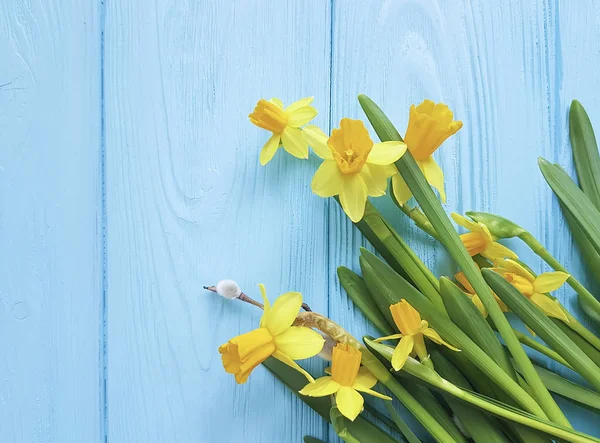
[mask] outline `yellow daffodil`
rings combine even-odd
[[[545,294],[559,289],[571,275],[560,271],[543,273],[536,277],[532,274],[523,266],[517,262],[512,260],[505,260],[500,263],[502,267],[491,268],[501,275],[525,296],[527,297],[543,311],[547,316],[556,318],[566,322],[569,321],[560,303]]]
[[[420,360],[424,360],[428,355],[423,337],[426,336],[435,343],[443,345],[453,350],[458,351],[458,349],[444,341],[435,330],[429,327],[427,321],[421,319],[419,312],[412,307],[405,299],[389,307],[394,321],[401,333],[379,338],[375,341],[379,342],[394,339],[401,339],[394,351],[391,362],[394,370],[399,371],[404,365],[408,357],[414,349],[419,357]]]
[[[335,394],[336,406],[343,415],[353,421],[363,409],[364,400],[359,391],[388,400],[392,399],[371,389],[377,382],[376,377],[364,367],[360,366],[362,355],[359,350],[349,345],[340,343],[333,348],[332,357],[332,365],[329,376],[322,377],[304,387],[299,393],[311,397],[321,397]]]
[[[373,143],[365,126],[362,121],[343,118],[340,123],[340,129],[334,129],[329,139],[319,128],[312,126],[306,126],[305,132],[315,153],[324,160],[314,176],[312,182],[312,189],[314,193],[322,197],[330,197],[338,195],[343,209],[353,222],[359,222],[364,214],[365,206],[368,196],[376,197],[384,195],[387,187],[387,179],[398,171],[393,163],[401,157],[406,151],[406,145],[401,142],[395,142]]]
[[[460,273],[455,274],[455,279],[462,285],[470,299],[476,306],[485,318],[487,318],[488,314],[487,310],[483,304],[481,300],[470,283],[467,279],[463,272],[458,272]],[[496,301],[503,312],[508,312],[509,310],[505,303],[492,291],[492,293]]]
[[[495,241],[488,228],[484,223],[478,222],[474,222],[456,213],[451,213],[452,219],[459,225],[467,229],[471,232],[460,235],[462,242],[471,256],[479,254],[486,258],[490,259],[491,261],[496,262],[505,258],[516,259],[518,258],[516,254],[508,248]]]
[[[317,115],[316,109],[309,105],[313,100],[313,96],[296,101],[285,109],[281,100],[274,98],[268,101],[263,99],[259,100],[254,110],[249,116],[250,120],[254,125],[272,132],[273,134],[264,146],[260,154],[260,163],[264,166],[272,159],[281,144],[286,151],[297,158],[304,159],[308,158],[308,142],[300,127],[306,124]]]
[[[314,381],[310,374],[293,361],[316,356],[323,348],[324,340],[320,334],[309,328],[304,327],[292,326],[302,304],[302,295],[297,292],[289,292],[279,296],[271,308],[264,285],[259,285],[264,303],[264,312],[261,318],[259,328],[231,339],[225,344],[219,347],[219,351],[222,356],[222,363],[227,373],[235,374],[235,378],[238,383],[245,383],[252,370],[270,356],[274,357],[304,374],[309,381]]]
[[[425,100],[417,106],[413,104],[410,109],[409,121],[404,140],[408,148],[427,180],[440,194],[441,199],[445,202],[444,177],[441,169],[434,159],[432,155],[445,140],[463,127],[462,121],[453,121],[453,115],[448,106],[442,103],[435,103],[430,100]],[[392,177],[392,185],[395,198],[402,204],[406,203],[413,195],[399,173]]]

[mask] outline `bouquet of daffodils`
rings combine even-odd
[[[443,172],[431,156],[444,141],[462,128],[447,105],[426,100],[410,109],[409,123],[403,138],[381,109],[363,94],[357,99],[380,141],[376,144],[362,121],[344,118],[329,136],[310,122],[317,114],[308,97],[285,107],[279,99],[260,100],[249,117],[253,124],[272,133],[259,155],[264,166],[282,149],[300,159],[308,159],[310,149],[323,160],[312,179],[312,192],[321,197],[334,199],[380,255],[360,250],[360,275],[344,267],[338,268],[338,277],[348,296],[380,332],[380,337],[355,337],[327,317],[310,310],[298,292],[287,292],[271,304],[261,284],[262,303],[246,295],[235,282],[226,280],[208,289],[225,297],[244,301],[264,310],[257,328],[236,336],[218,348],[225,371],[235,376],[237,383],[245,383],[256,366],[263,364],[326,420],[345,442],[382,443],[420,441],[393,407],[391,400],[398,399],[437,442],[550,442],[600,442],[597,438],[575,430],[553,398],[553,393],[600,413],[600,338],[581,324],[551,293],[567,283],[575,292],[582,308],[592,321],[600,323],[600,302],[555,259],[526,229],[499,215],[480,212],[447,215],[442,205],[445,199]],[[540,158],[539,167],[558,199],[580,250],[594,277],[600,277],[600,159],[592,127],[583,107],[575,100],[570,109],[570,135],[580,187],[558,166]],[[443,245],[462,272],[437,278],[367,198],[384,196],[387,192],[402,213]],[[553,270],[538,275],[498,240],[518,237]],[[589,386],[578,385],[549,370],[526,353],[529,347],[579,374]],[[324,374],[310,374],[295,361],[319,356],[332,362]],[[505,313],[512,312],[526,325],[529,335],[512,328]],[[373,406],[375,401],[384,403],[385,408]],[[319,441],[307,435],[306,442]]]

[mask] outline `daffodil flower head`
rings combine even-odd
[[[261,318],[259,328],[233,338],[218,348],[226,372],[235,375],[236,382],[241,384],[246,382],[252,370],[270,356],[276,358],[305,375],[310,382],[314,381],[310,374],[300,367],[294,360],[306,359],[317,355],[323,347],[324,339],[318,332],[306,327],[292,326],[302,304],[302,295],[297,292],[289,292],[282,295],[271,306],[267,297],[265,288],[263,284],[259,285],[262,294],[264,305],[264,312]]]
[[[466,277],[463,272],[458,272],[460,273],[455,274],[455,278],[461,285],[464,288],[467,295],[476,306],[483,316],[487,318],[488,314],[487,310],[483,304],[483,303]],[[492,291],[492,293],[496,301],[503,312],[508,312],[509,310],[506,304]]]
[[[394,322],[401,333],[383,337],[374,340],[378,342],[387,340],[400,339],[400,340],[393,353],[391,362],[394,370],[399,371],[404,365],[408,357],[414,349],[421,360],[425,359],[428,355],[425,346],[424,335],[435,343],[445,346],[453,350],[458,351],[458,349],[444,341],[434,329],[430,328],[427,321],[421,319],[419,312],[410,305],[407,301],[403,299],[398,303],[391,305],[389,309],[392,315]]]
[[[569,321],[562,307],[559,302],[546,295],[548,293],[557,290],[566,282],[570,275],[560,271],[543,273],[536,277],[523,266],[519,263],[513,260],[508,259],[500,262],[501,267],[491,268],[501,275],[525,296],[540,308],[547,316],[556,318],[568,323]]]
[[[469,230],[471,232],[460,235],[462,242],[471,256],[479,254],[489,259],[494,262],[507,258],[514,259],[518,258],[516,254],[508,248],[496,241],[485,224],[480,222],[474,222],[456,213],[452,213],[451,217],[457,224]]]
[[[300,127],[311,121],[317,114],[316,109],[309,104],[313,101],[313,97],[308,97],[293,103],[285,109],[281,100],[274,98],[268,101],[263,99],[259,100],[254,110],[249,116],[250,120],[254,125],[272,132],[272,135],[264,146],[260,154],[260,162],[264,167],[273,157],[281,144],[287,152],[296,157],[302,159],[308,158],[308,142]]]
[[[314,193],[322,197],[330,197],[338,195],[343,209],[353,222],[357,222],[361,220],[364,214],[366,201],[368,196],[376,197],[384,195],[387,187],[387,179],[398,171],[393,163],[401,157],[406,151],[406,145],[402,142],[395,141],[379,143],[373,143],[363,121],[345,118],[340,121],[340,128],[333,130],[329,139],[318,127],[310,125],[303,129],[315,153],[324,160],[314,175],[311,186]]]
[[[318,378],[315,382],[309,384],[299,391],[300,394],[312,397],[321,397],[335,394],[336,405],[340,412],[347,418],[354,421],[363,409],[364,401],[360,391],[387,400],[392,399],[371,389],[377,382],[376,377],[366,368],[360,366],[362,355],[359,350],[350,345],[338,343],[333,349],[332,358],[332,366],[328,372],[332,375]]]
[[[446,139],[457,132],[463,125],[461,121],[454,121],[452,112],[446,104],[434,102],[430,100],[425,100],[417,106],[411,105],[409,117],[409,121],[404,140],[408,148],[427,180],[440,194],[441,199],[445,202],[444,177],[441,169],[434,159],[432,155]],[[401,176],[397,174],[392,177],[392,187],[395,197],[401,205],[406,203],[413,195]]]

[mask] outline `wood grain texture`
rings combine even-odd
[[[269,134],[251,125],[247,117],[260,97],[279,97],[286,103],[315,94],[319,109],[328,109],[329,85],[329,8],[327,2],[275,2],[155,1],[108,2],[106,20],[106,66],[108,241],[108,441],[181,442],[204,441],[300,441],[303,435],[325,436],[325,423],[262,368],[255,370],[249,383],[239,387],[223,370],[217,347],[232,337],[257,327],[260,313],[241,302],[229,302],[201,289],[224,278],[234,278],[249,295],[259,298],[256,283],[265,283],[271,299],[288,290],[300,290],[313,309],[326,312],[328,275],[326,201],[312,195],[309,187],[316,160],[302,162],[280,152],[266,168],[259,166],[258,155]],[[327,111],[315,121],[327,126]],[[311,362],[310,369],[322,371],[322,363]]]
[[[0,393],[0,439],[4,442],[101,442],[103,429],[100,359],[101,340],[100,313],[102,290],[101,229],[101,96],[100,5],[96,2],[31,0],[24,2],[0,2],[0,204]]]

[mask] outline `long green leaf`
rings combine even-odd
[[[590,271],[595,280],[600,284],[600,255],[593,246],[572,214],[565,210],[564,205],[561,204],[561,208],[563,209],[563,213],[571,231],[573,237],[583,257],[583,260],[586,266]],[[590,314],[583,302],[582,306],[588,315],[598,323],[600,323],[600,316],[594,306],[594,303],[590,303],[592,306],[592,311]]]
[[[600,254],[600,225],[597,220],[600,220],[600,213],[588,198],[561,167],[555,164],[552,164],[540,157],[538,161],[540,169],[546,180],[560,201],[579,224],[583,233],[585,234],[596,251]]]
[[[394,423],[397,428],[404,436],[409,443],[421,443],[420,439],[416,436],[400,415],[394,408],[391,402],[386,401],[384,404]]]
[[[309,436],[305,436],[303,437],[304,443],[327,443],[323,441],[314,437]]]
[[[508,439],[499,429],[496,422],[489,418],[478,410],[461,402],[449,395],[445,396],[445,398],[457,417],[469,433],[472,439],[477,443],[509,443]],[[442,377],[463,389],[474,390],[468,381],[456,367],[438,351],[434,349],[430,351],[431,356],[434,362],[436,370]]]
[[[600,157],[592,125],[588,116],[584,108],[579,101],[573,100],[570,108],[569,117],[569,126],[570,138],[573,151],[574,161],[580,186],[583,191],[589,198],[596,208],[600,209]]]
[[[481,409],[505,419],[513,421],[573,443],[589,443],[593,442],[600,443],[600,439],[585,434],[538,417],[491,398],[463,389],[443,378],[433,370],[409,357],[401,371],[427,384]],[[364,341],[368,347],[382,358],[391,361],[394,349],[389,346],[376,342],[369,337],[363,337]]]
[[[395,331],[386,318],[380,310],[370,294],[366,285],[361,277],[346,267],[340,266],[337,270],[338,277],[343,288],[345,289],[348,296],[374,326],[384,335],[392,335]],[[390,315],[389,321],[393,322]]]
[[[536,369],[539,373],[541,378],[551,391],[567,399],[577,403],[585,407],[595,410],[596,412],[600,412],[600,394],[571,381],[543,367],[536,365]]]
[[[360,262],[362,273],[368,288],[381,309],[389,309],[390,305],[405,299],[417,310],[446,341],[457,347],[484,373],[520,405],[530,412],[544,416],[539,406],[528,393],[524,390],[483,351],[457,326],[449,319],[439,314],[432,303],[382,261],[365,249],[361,249]]]
[[[563,322],[557,319],[551,319],[556,326],[581,350],[600,368],[600,351],[599,351],[580,335],[569,327]]]
[[[533,303],[500,275],[493,271],[487,269],[482,271],[484,277],[490,286],[507,306],[530,328],[569,363],[576,371],[593,385],[596,389],[600,389],[600,368],[558,327]]]

